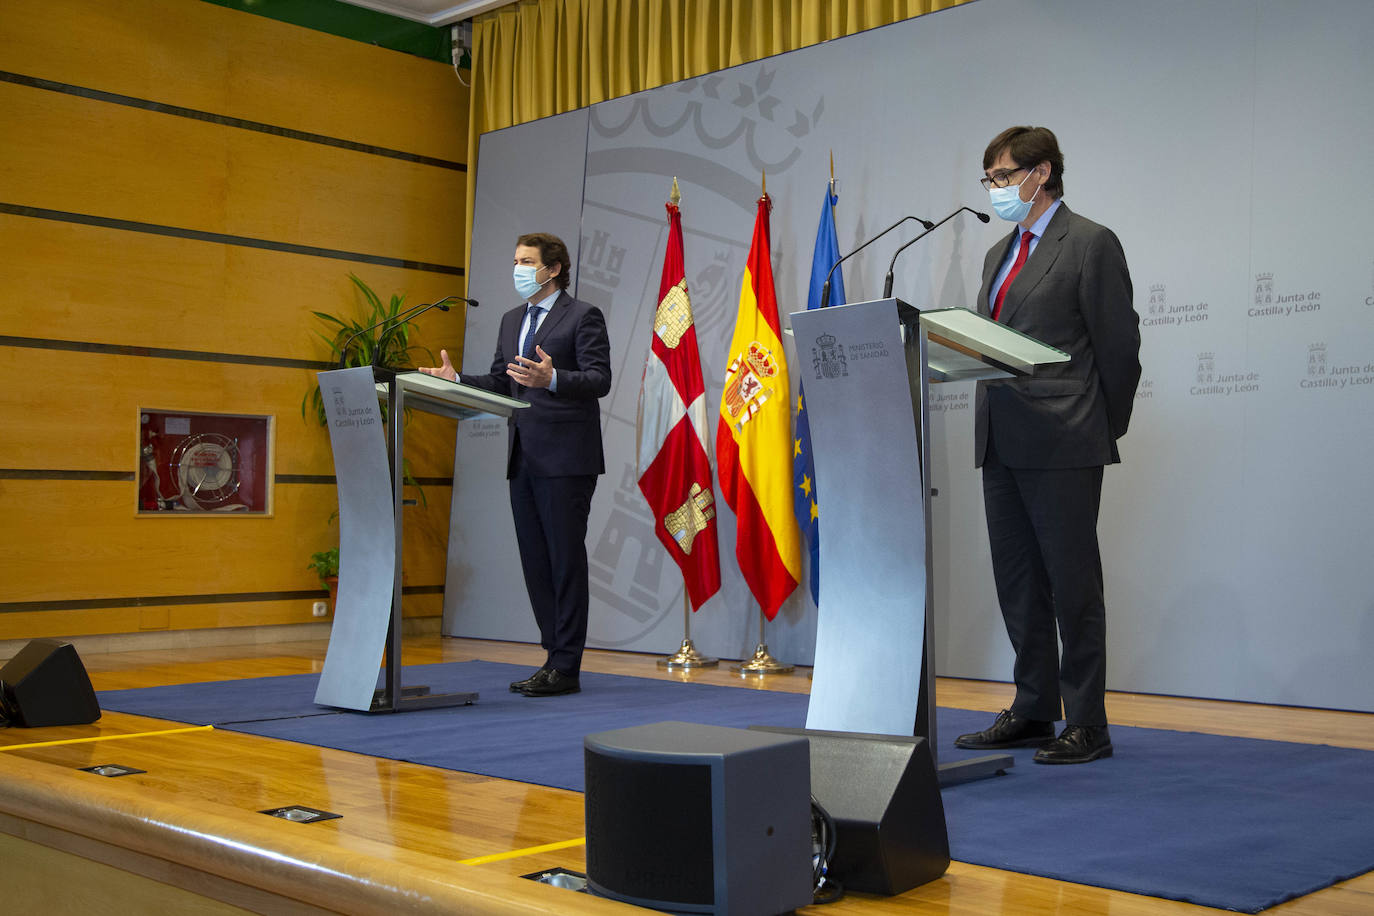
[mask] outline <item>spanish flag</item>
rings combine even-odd
[[[790,388],[772,272],[769,235],[770,198],[766,194],[759,199],[754,232],[741,289],[739,311],[730,348],[717,429],[716,451],[722,495],[737,517],[736,557],[745,579],[765,616],[771,621],[801,579],[800,535],[793,509],[791,414]]]

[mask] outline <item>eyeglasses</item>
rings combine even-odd
[[[1010,170],[999,170],[978,180],[984,189],[999,188],[1006,188],[1010,183],[1010,178],[1017,173],[1028,170],[1024,167],[1020,167]]]

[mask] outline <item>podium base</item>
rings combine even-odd
[[[939,784],[942,788],[1004,774],[1006,770],[1014,766],[1014,758],[1009,755],[995,754],[944,763],[936,767]]]
[[[402,687],[400,698],[392,696],[389,690],[384,688],[375,691],[368,713],[388,713],[423,709],[473,705],[479,697],[479,693],[431,694],[428,686]]]

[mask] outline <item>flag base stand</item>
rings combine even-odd
[[[660,658],[657,662],[658,667],[670,669],[683,669],[715,667],[719,665],[719,659],[703,656],[697,651],[690,638],[685,638],[679,650],[674,654],[665,658]]]
[[[773,657],[765,643],[760,642],[757,647],[752,658],[738,665],[732,665],[730,670],[744,676],[782,675],[794,673],[795,666],[782,664]]]
[[[684,588],[683,601],[684,627],[684,638],[678,651],[673,655],[657,660],[658,667],[672,670],[717,667],[720,660],[701,655],[696,649],[690,636],[691,615],[692,611],[688,594]]]

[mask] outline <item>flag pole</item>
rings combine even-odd
[[[791,665],[784,665],[772,656],[764,639],[764,630],[767,620],[761,607],[759,614],[760,630],[760,640],[751,659],[730,667],[732,671],[746,677],[751,676],[781,675],[792,674],[796,668]]]
[[[719,589],[719,568],[715,529],[710,526],[715,514],[710,482],[709,456],[703,451],[698,456],[705,465],[696,469],[704,473],[687,494],[687,502],[678,505],[685,491],[676,491],[666,507],[655,500],[661,495],[653,483],[646,489],[647,474],[640,476],[640,486],[657,514],[668,513],[662,520],[673,539],[664,540],[683,574],[684,638],[677,653],[657,661],[658,667],[670,669],[714,668],[720,661],[697,652],[690,635],[694,584],[699,593],[697,601],[703,602]],[[695,376],[696,385],[703,388],[694,332],[682,351],[676,351],[693,320],[687,295],[678,210],[682,197],[678,179],[674,176],[668,201],[669,223],[669,249],[676,249],[678,272],[669,271],[674,261],[672,250],[665,254],[664,277],[655,319],[655,347],[666,346],[665,358],[674,361],[685,377]],[[704,557],[699,546],[697,557],[691,557],[693,541],[698,534],[702,535],[701,545],[708,549]],[[641,430],[645,392],[641,390],[640,419],[636,424],[637,433]],[[685,561],[696,562],[692,579]],[[704,409],[697,426],[704,426]],[[649,360],[655,359],[655,350],[651,348]],[[635,463],[639,465],[639,450],[637,445]],[[690,455],[685,458],[691,471]],[[650,374],[646,363],[646,380]]]
[[[673,655],[658,660],[657,666],[669,669],[683,669],[715,667],[719,665],[719,659],[701,655],[695,647],[690,636],[691,607],[689,598],[684,588],[683,600],[684,608],[684,639],[678,651]]]

